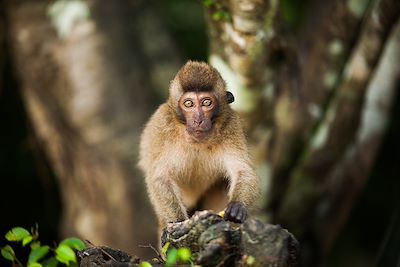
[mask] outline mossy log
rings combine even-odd
[[[170,223],[164,230],[162,237],[162,244],[169,242],[169,248],[177,248],[186,247],[190,249],[195,263],[202,266],[260,266],[289,267],[298,266],[299,258],[299,243],[293,235],[278,225],[265,224],[253,218],[249,218],[244,224],[236,224],[225,220],[220,216],[209,211],[197,212],[189,219],[182,222]],[[106,247],[92,247],[78,253],[81,267],[92,266],[139,266],[141,260],[124,252],[114,249]],[[164,266],[161,260],[155,261],[155,260],[150,261],[153,266]]]

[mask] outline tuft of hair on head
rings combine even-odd
[[[188,61],[181,69],[178,74],[178,79],[182,89],[185,92],[189,92],[193,91],[197,92],[206,91],[210,91],[214,90],[214,86],[216,85],[218,78],[219,80],[219,75],[217,71],[212,67],[204,62]]]
[[[219,72],[215,68],[204,62],[188,61],[178,72],[170,84],[169,91],[169,104],[173,111],[177,107],[179,100],[183,93],[190,92],[213,92],[219,101],[219,107],[222,111],[229,103],[227,97],[226,84]]]

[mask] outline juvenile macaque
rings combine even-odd
[[[246,219],[247,213],[246,209],[255,202],[259,192],[258,180],[250,160],[243,130],[238,116],[229,105],[234,99],[232,94],[226,90],[226,85],[217,70],[205,63],[189,61],[180,70],[170,84],[168,101],[158,108],[147,124],[141,137],[139,166],[144,171],[149,196],[159,221],[160,230],[169,222],[175,222],[185,220],[196,210],[211,209],[218,212],[226,207],[224,217],[228,220],[241,223]]]

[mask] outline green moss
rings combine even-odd
[[[221,2],[220,2],[216,0],[202,0],[202,3],[205,8],[208,9],[211,14],[211,18],[216,21],[229,21],[231,18],[230,14],[227,8],[222,5]]]

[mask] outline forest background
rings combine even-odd
[[[152,252],[138,245],[156,244],[154,215],[147,199],[141,173],[136,169],[138,140],[144,124],[155,109],[166,97],[169,81],[187,59],[208,61],[219,70],[237,99],[233,107],[242,115],[257,170],[262,182],[263,197],[259,216],[267,222],[278,223],[293,233],[301,241],[303,266],[398,266],[400,262],[400,140],[400,64],[400,3],[394,0],[268,1],[255,0],[221,1],[216,0],[86,1],[34,1],[0,0],[0,176],[3,182],[0,187],[1,209],[0,234],[15,226],[29,227],[38,223],[42,240],[51,243],[73,234],[97,244],[106,244],[148,258]]]

